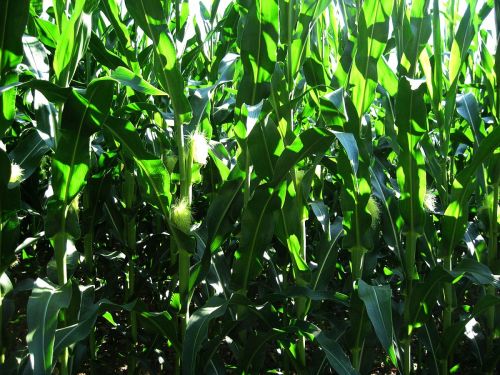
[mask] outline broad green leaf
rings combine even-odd
[[[3,0],[0,6],[0,46],[0,87],[17,82],[17,75],[14,71],[17,66],[22,60],[23,54],[22,37],[28,18],[29,4],[29,0],[22,0],[18,1],[12,0]],[[3,136],[5,132],[13,120],[15,115],[16,106],[15,102],[16,94],[16,90],[0,95],[0,136]]]
[[[312,277],[311,288],[314,290],[321,290],[325,289],[331,277],[331,274],[336,262],[338,253],[338,242],[343,233],[343,229],[341,219],[337,218],[330,228],[331,232],[329,241],[323,241],[320,245],[321,253],[321,257],[318,262],[318,267],[313,272]]]
[[[278,23],[278,7],[277,0],[255,0],[257,1],[248,2],[249,6],[245,21],[241,39],[240,54],[244,72],[238,89],[237,102],[240,106],[244,104],[251,105],[255,105],[263,99],[269,96],[270,88],[271,76],[274,70],[277,57],[277,48],[279,36]]]
[[[452,272],[454,276],[458,276],[463,274],[475,282],[481,285],[493,285],[497,287],[495,288],[500,288],[500,283],[499,276],[492,273],[490,269],[486,265],[479,262],[473,259],[466,258],[462,260],[459,264],[454,267]]]
[[[21,0],[17,1],[11,0],[4,0],[0,5],[0,12],[3,16],[0,19],[0,85],[3,84],[4,77],[22,61],[23,53],[22,38],[28,17],[29,5],[29,0]]]
[[[382,345],[389,355],[394,365],[398,365],[397,364],[393,343],[392,303],[391,299],[392,293],[391,288],[387,286],[373,286],[366,283],[362,280],[359,280],[359,288],[358,290],[360,299],[364,302],[368,315],[376,333]]]
[[[4,86],[0,86],[0,93],[3,97],[8,92],[14,92],[14,98],[15,96],[15,87],[25,87],[32,88],[38,91],[44,95],[48,100],[54,103],[64,103],[71,94],[71,88],[63,88],[52,83],[48,81],[35,79],[25,82],[12,82]]]
[[[247,338],[247,342],[238,359],[238,363],[239,367],[243,373],[252,373],[252,371],[262,371],[262,369],[254,365],[260,364],[260,360],[265,354],[266,346],[270,344],[270,341],[274,341],[286,335],[286,332],[276,329],[257,334]]]
[[[126,154],[133,158],[139,169],[139,174],[141,178],[138,180],[139,186],[147,201],[155,207],[157,207],[164,216],[164,218],[168,218],[169,208],[171,200],[170,185],[170,177],[162,161],[146,151],[138,134],[134,126],[128,121],[113,117],[109,117],[104,126],[105,130],[109,132],[117,142],[121,144]]]
[[[489,158],[500,143],[500,127],[495,127],[492,132],[485,137],[467,165],[461,172],[457,174],[453,182],[450,202],[447,207],[442,218],[442,247],[443,255],[450,255],[455,247],[462,238],[465,231],[466,225],[468,218],[468,201],[472,193],[474,185],[472,182],[476,172],[482,163]]]
[[[401,262],[402,252],[402,248],[400,236],[402,225],[401,218],[397,209],[397,201],[395,192],[387,187],[386,177],[379,161],[377,160],[373,167],[370,167],[371,178],[374,194],[376,194],[385,209],[385,214],[382,220],[384,238],[388,245],[393,247],[397,256]]]
[[[409,298],[409,302],[410,306],[409,311],[411,312],[409,321],[413,328],[418,328],[425,324],[431,316],[434,307],[438,300],[444,284],[453,280],[453,277],[440,266],[432,269],[427,275],[424,281],[414,285],[412,292]]]
[[[184,80],[181,74],[177,59],[175,46],[166,23],[166,17],[160,0],[126,0],[125,3],[129,12],[139,26],[153,42],[154,58],[154,71],[161,88],[169,94],[175,114],[181,122],[188,122],[191,117],[191,107],[184,93]]]
[[[140,76],[136,74],[124,67],[120,66],[115,69],[111,74],[110,77],[120,83],[126,86],[130,87],[136,91],[148,95],[167,95],[166,93],[156,88],[146,81]]]
[[[400,211],[406,226],[406,230],[416,233],[422,233],[425,219],[423,207],[426,190],[426,175],[424,158],[419,146],[419,141],[427,127],[427,122],[425,104],[423,99],[425,86],[421,81],[417,82],[404,77],[400,79],[397,98],[396,122],[398,126],[398,141],[400,146],[399,163],[397,171],[397,179],[401,194],[400,201]]]
[[[405,67],[406,71],[410,77],[414,77],[420,54],[425,47],[432,31],[431,26],[431,18],[427,11],[428,4],[428,0],[418,0],[412,2],[410,18],[408,26],[403,28],[403,36],[404,50],[401,65]]]
[[[314,25],[318,18],[326,9],[330,5],[331,0],[306,0],[301,2],[298,15],[294,14],[298,11],[290,5],[294,3],[289,1],[284,14],[286,20],[282,19],[281,31],[284,36],[284,40],[290,48],[287,55],[287,66],[288,64],[287,77],[289,82],[293,82],[302,66],[307,55],[307,43]],[[296,24],[295,30],[292,28]]]
[[[141,311],[138,316],[140,322],[143,327],[147,330],[155,334],[160,334],[171,342],[176,352],[180,354],[182,352],[182,348],[177,336],[177,328],[175,324],[175,320],[167,311],[159,312],[155,312]]]
[[[102,0],[101,4],[103,11],[113,28],[113,31],[117,34],[123,54],[125,55],[129,62],[130,67],[135,71],[134,62],[136,61],[136,56],[135,51],[132,45],[129,29],[127,27],[120,18],[120,9],[116,0]]]
[[[459,322],[454,324],[443,333],[440,340],[437,355],[441,358],[448,358],[452,352],[457,342],[464,333],[465,328],[467,324],[471,319],[479,316],[488,310],[489,308],[500,305],[500,297],[492,295],[485,295],[479,299],[479,301],[475,304],[471,313],[466,318]]]
[[[353,85],[352,92],[352,98],[360,120],[372,103],[375,97],[375,90],[378,84],[377,69],[377,63],[383,52],[388,38],[390,16],[394,2],[391,0],[366,0],[363,3],[358,22],[358,36],[355,63],[353,64],[349,82]]]
[[[84,186],[87,172],[89,168],[89,138],[106,119],[109,114],[114,86],[112,82],[100,81],[94,81],[83,95],[74,90],[64,107],[58,143],[53,162],[53,181],[54,199],[61,201],[64,206],[68,205]]]
[[[265,120],[257,122],[250,133],[247,140],[248,147],[255,171],[260,178],[265,179],[269,179],[273,177],[275,168],[277,161],[284,149],[283,141],[276,125],[269,116]]]
[[[224,315],[227,309],[229,302],[220,296],[213,296],[201,307],[195,311],[189,319],[183,344],[182,353],[182,373],[186,375],[193,375],[196,373],[196,369],[198,353],[207,337],[209,322]]]
[[[53,354],[58,314],[60,310],[68,307],[71,299],[72,292],[71,283],[58,287],[39,278],[35,282],[34,288],[28,301],[27,316],[28,333],[26,338],[30,355],[33,373],[50,375],[53,370]]]
[[[9,182],[11,178],[11,162],[6,153],[0,149],[0,276],[8,268],[15,259],[14,251],[16,248],[20,232],[19,220],[16,212],[20,207],[20,190],[18,186],[10,189]]]
[[[23,171],[21,182],[30,177],[39,166],[42,158],[50,149],[47,144],[47,141],[41,137],[47,137],[35,129],[30,127],[22,136],[17,146],[11,151],[9,155],[12,161],[19,165]]]
[[[468,51],[471,42],[476,32],[473,20],[473,16],[477,4],[477,0],[470,0],[466,11],[461,20],[452,44],[449,65],[449,79],[451,83],[455,82],[457,78]]]
[[[353,368],[349,359],[340,345],[337,341],[329,337],[317,327],[309,323],[307,333],[313,336],[314,340],[323,351],[331,367],[340,375],[354,375],[359,373]]]
[[[106,47],[99,38],[93,31],[90,38],[89,49],[92,54],[99,63],[111,69],[116,69],[119,67],[125,67],[126,63],[117,55],[113,52],[107,49]]]
[[[229,178],[218,190],[213,200],[208,209],[206,219],[207,223],[208,235],[207,243],[211,252],[217,250],[227,236],[234,228],[234,224],[239,216],[243,204],[242,199],[242,189],[244,182],[244,176],[242,172],[232,173]]]
[[[99,305],[94,303],[94,286],[76,286],[73,289],[72,298],[78,298],[79,303],[77,307],[76,322],[56,330],[53,351],[54,359],[61,353],[63,349],[86,338],[94,327],[97,316]],[[77,290],[78,295],[74,295]]]
[[[289,182],[288,189],[283,189],[280,191],[281,199],[281,206],[279,209],[275,232],[276,236],[288,249],[293,269],[296,284],[303,285],[310,280],[310,271],[309,266],[303,257],[300,240],[302,236],[300,224],[303,210],[307,210],[297,197],[293,182]]]
[[[325,129],[317,128],[310,128],[310,129],[303,131],[300,135],[291,145],[287,146],[278,159],[275,166],[274,175],[271,181],[271,185],[274,186],[278,185],[285,177],[292,168],[301,160],[314,154],[323,154],[328,150],[334,139],[334,134]]]
[[[479,105],[473,93],[465,93],[467,94],[460,95],[457,100],[457,111],[470,125],[472,129],[474,136],[475,146],[479,148],[480,141],[484,138],[485,132],[483,124],[480,116],[479,109]]]
[[[398,80],[397,76],[393,70],[389,66],[385,58],[383,56],[378,60],[377,67],[377,73],[379,80],[379,82],[389,94],[391,96],[396,96],[398,89]]]
[[[91,15],[85,12],[85,0],[76,0],[74,6],[72,14],[68,21],[63,22],[60,39],[58,40],[54,57],[53,65],[56,78],[56,83],[64,87],[68,86],[71,81],[79,63],[86,51],[90,40],[91,32]]]
[[[240,245],[235,255],[235,262],[232,275],[232,283],[235,290],[247,290],[249,282],[260,273],[263,253],[269,245],[274,231],[274,224],[273,213],[278,207],[278,198],[271,188],[266,185],[262,185],[257,188],[242,215],[241,234]]]

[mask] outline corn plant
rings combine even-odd
[[[499,238],[500,130],[500,61],[497,57],[500,5],[497,0],[213,0],[0,0],[0,374],[198,373],[362,374],[375,373],[496,373],[500,356]]]

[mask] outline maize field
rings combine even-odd
[[[143,374],[406,374],[496,374],[500,365],[500,260],[499,256],[500,112],[500,0],[0,0],[0,375]]]

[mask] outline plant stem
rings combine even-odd
[[[302,297],[297,298],[297,316],[298,320],[305,320],[307,315],[307,310],[309,305],[308,298]],[[306,365],[306,356],[305,337],[300,335],[297,345],[297,351],[300,364],[305,367]],[[301,246],[300,250],[302,259],[306,260],[306,220],[307,219],[301,218],[300,222],[301,232]],[[297,282],[298,285],[306,284],[304,280],[299,275]],[[301,201],[300,197],[298,201]]]
[[[84,256],[88,274],[87,275],[87,280],[89,284],[94,285],[95,283],[95,278],[94,276],[95,272],[93,258],[93,249],[94,233],[94,229],[92,224],[90,224],[87,232],[84,237]],[[92,375],[95,371],[93,362],[96,358],[95,327],[92,327],[89,336],[89,344],[90,356],[92,361],[90,371]],[[83,199],[84,209],[87,214],[90,207],[90,200],[89,193],[88,189],[84,191]]]
[[[363,269],[364,255],[365,254],[367,250],[361,246],[357,246],[350,249],[351,255],[351,270],[353,281],[353,282],[358,280],[362,278]]]
[[[126,216],[125,225],[125,236],[127,245],[129,252],[128,275],[127,293],[126,294],[127,300],[133,297],[135,290],[135,268],[136,246],[136,223],[132,212],[135,198],[135,182],[133,172],[126,170],[124,172],[124,179],[123,192],[125,205],[128,212]],[[132,343],[134,350],[137,345],[138,330],[137,327],[137,317],[135,311],[131,311],[129,317]],[[136,367],[136,359],[135,352],[129,359],[128,373],[132,374],[135,373]]]
[[[453,301],[453,291],[451,283],[444,283],[444,300],[443,323],[443,333],[450,327],[452,323]],[[444,259],[444,266],[445,270],[451,272],[452,268],[452,259],[451,255],[447,255]],[[448,358],[441,358],[441,371],[444,375],[448,373]]]
[[[250,197],[251,175],[250,154],[248,146],[248,144],[245,148],[245,173],[246,173],[245,177],[244,198],[244,208],[246,208],[248,204]]]
[[[64,286],[67,282],[66,246],[67,238],[66,233],[62,232],[55,235],[54,240],[54,245],[58,282],[59,286]],[[68,369],[69,351],[67,347],[63,349],[62,353],[59,358],[60,362],[60,375],[68,375]],[[62,309],[59,313],[59,325],[61,328],[65,326],[66,322],[65,313]]]
[[[192,194],[192,175],[193,153],[192,144],[188,144],[189,148],[186,153],[184,138],[184,131],[183,126],[178,117],[176,116],[175,121],[177,140],[176,138],[179,155],[180,189],[180,200],[187,200],[189,207],[191,206]],[[183,341],[189,318],[189,290],[190,268],[190,260],[191,256],[187,248],[177,247],[178,257],[179,294],[181,303],[181,311],[179,316],[180,336]],[[180,355],[177,359],[177,364],[181,364]],[[176,366],[176,370],[180,372],[180,366]]]
[[[498,227],[497,223],[498,213],[499,187],[499,181],[496,181],[493,185],[493,191],[492,206],[490,218],[490,223],[489,227],[490,231],[489,237],[488,258],[488,265],[493,274],[497,274],[498,270],[497,268],[498,250]],[[490,331],[487,343],[487,349],[490,354],[493,349],[493,345],[495,337],[495,306],[493,306],[488,309],[487,316],[487,325]],[[494,296],[496,295],[496,290],[495,286],[489,285],[487,288],[487,293]]]
[[[406,238],[406,242],[405,262],[406,268],[406,284],[404,310],[404,327],[406,327],[405,336],[402,341],[403,347],[403,371],[405,375],[409,375],[412,371],[413,367],[411,353],[411,336],[412,332],[410,324],[410,299],[412,292],[413,281],[415,264],[416,244],[419,235],[413,231],[408,231]]]

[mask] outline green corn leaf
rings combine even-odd
[[[240,170],[234,171],[234,169],[229,178],[218,190],[207,212],[207,218],[208,238],[207,243],[211,252],[217,250],[227,236],[234,228],[234,224],[240,214],[243,204],[242,195],[242,189],[244,182],[244,175]]]
[[[477,4],[477,0],[470,0],[465,13],[462,18],[452,44],[449,65],[449,78],[451,83],[455,82],[457,78],[468,51],[468,49],[476,32],[474,25],[473,15]]]
[[[5,152],[0,149],[0,274],[1,276],[15,259],[15,251],[20,232],[19,220],[16,212],[20,207],[20,191],[19,186],[12,188],[9,187],[9,181],[11,177],[11,161]]]
[[[115,69],[110,76],[110,77],[118,82],[139,92],[148,95],[168,95],[164,92],[156,88],[143,79],[142,77],[136,74],[124,67],[120,66]]]
[[[17,164],[24,170],[20,182],[27,180],[39,166],[42,158],[50,149],[47,144],[47,140],[43,139],[40,132],[36,129],[32,128],[26,131],[22,136],[17,146],[9,154],[11,160]]]
[[[77,0],[74,5],[73,12],[69,20],[63,22],[63,26],[60,38],[57,43],[53,64],[56,79],[56,83],[64,87],[69,85],[75,73],[77,66],[87,49],[90,40],[91,32],[91,15],[85,12],[85,0]]]
[[[474,306],[473,310],[468,317],[448,328],[442,335],[438,347],[437,354],[439,358],[446,358],[450,356],[457,342],[464,333],[465,328],[467,324],[471,319],[479,316],[485,312],[491,307],[500,305],[500,297],[492,295],[485,295],[479,299],[479,300]]]
[[[379,199],[385,209],[385,214],[382,221],[384,238],[388,245],[393,247],[399,259],[401,260],[402,252],[402,248],[400,234],[402,226],[401,219],[397,205],[397,201],[395,196],[395,192],[387,187],[386,177],[382,168],[381,163],[377,160],[372,168],[371,166],[370,169],[371,179],[374,193]]]
[[[111,24],[119,40],[122,53],[125,55],[129,62],[131,68],[134,66],[133,62],[137,61],[134,48],[133,48],[129,30],[120,18],[120,10],[116,1],[114,0],[102,0],[101,4],[103,12]]]
[[[244,73],[239,86],[236,100],[240,107],[242,104],[255,105],[263,99],[269,96],[271,76],[275,66],[277,55],[277,48],[279,32],[278,27],[278,7],[277,0],[257,0],[249,3],[249,7],[241,40],[240,53]]]
[[[159,312],[155,312],[141,311],[138,316],[142,326],[147,330],[155,334],[160,333],[164,337],[168,339],[172,344],[177,353],[182,353],[182,348],[177,336],[177,329],[175,325],[175,320],[167,311]]]
[[[72,292],[71,282],[60,288],[41,279],[37,279],[28,302],[27,313],[28,334],[26,338],[31,359],[33,366],[32,371],[36,374],[51,374],[53,370],[53,360],[55,336],[57,325],[57,317],[60,310],[68,307],[70,303]]]
[[[463,237],[465,231],[468,215],[468,203],[469,198],[472,193],[474,185],[473,183],[475,174],[481,164],[490,156],[500,143],[500,127],[495,127],[492,132],[485,137],[467,165],[455,178],[453,182],[450,202],[446,208],[442,221],[442,251],[444,256],[452,254],[454,248]]]
[[[242,352],[238,361],[239,368],[241,369],[242,373],[251,373],[252,371],[262,371],[259,365],[266,349],[266,345],[270,344],[270,341],[274,341],[286,335],[285,331],[277,330],[270,330],[270,331],[257,334],[247,338],[247,344]]]
[[[326,357],[330,365],[338,374],[345,375],[354,375],[359,373],[352,367],[352,364],[339,343],[335,340],[329,337],[317,327],[310,323],[307,323],[307,334],[311,336],[325,354]]]
[[[475,283],[482,285],[492,285],[496,287],[496,288],[500,288],[500,281],[498,275],[494,275],[488,267],[484,264],[480,263],[474,259],[470,259],[466,258],[453,268],[452,274],[456,277],[464,275],[470,279]]]
[[[466,93],[466,94],[459,96],[457,100],[457,110],[458,114],[462,117],[468,122],[471,127],[473,131],[474,139],[476,148],[479,147],[480,142],[484,137],[486,132],[485,131],[483,123],[482,123],[479,111],[479,105],[473,93]]]
[[[389,355],[393,364],[397,366],[397,361],[393,344],[392,304],[391,300],[392,292],[388,286],[373,286],[366,283],[362,280],[360,280],[358,290],[360,299],[364,302],[369,318],[382,345]]]
[[[325,129],[317,128],[310,128],[310,129],[303,131],[300,135],[291,145],[287,146],[278,159],[275,166],[274,175],[271,181],[271,185],[274,186],[278,185],[285,177],[290,170],[301,160],[314,154],[324,154],[329,148],[335,138],[334,134]]]
[[[300,220],[302,207],[300,207],[296,195],[293,182],[291,182],[285,193],[284,188],[280,193],[287,195],[281,199],[282,203],[278,213],[278,219],[276,225],[276,235],[284,245],[288,248],[290,255],[296,281],[302,285],[310,279],[310,270],[308,265],[301,253],[301,248],[300,239],[302,235],[301,233]]]
[[[229,302],[220,296],[214,296],[207,301],[204,306],[195,311],[195,312],[190,318],[187,327],[182,352],[182,361],[184,365],[182,371],[186,375],[193,375],[196,373],[197,357],[202,344],[206,338],[208,333],[208,326],[211,321],[225,314],[228,306]]]
[[[79,302],[76,317],[76,322],[56,330],[53,351],[53,357],[56,358],[61,353],[63,349],[86,338],[94,326],[97,316],[99,305],[94,303],[94,286],[89,286],[85,287],[79,286],[74,286],[72,294],[72,298],[78,298]],[[77,290],[78,295],[74,295]]]
[[[0,18],[0,84],[2,84],[4,76],[18,65],[22,61],[23,53],[22,38],[28,17],[29,5],[29,0],[23,0],[17,1],[9,0],[4,0],[0,6],[0,10],[3,17]]]
[[[106,47],[99,38],[94,32],[92,32],[89,43],[89,49],[92,54],[99,63],[111,69],[116,69],[119,67],[125,67],[126,63],[117,55],[113,52],[107,49]]]
[[[387,63],[386,59],[382,56],[378,61],[377,66],[377,72],[381,86],[386,89],[390,96],[395,96],[398,90],[398,80],[397,76]]]
[[[63,112],[58,144],[53,162],[53,181],[54,199],[61,201],[65,207],[80,191],[85,183],[85,179],[89,166],[89,137],[98,130],[99,126],[105,121],[110,111],[114,83],[103,81],[96,81],[88,87],[85,96],[74,90],[66,103]]]
[[[9,92],[15,92],[14,88],[19,87],[19,88],[24,87],[33,88],[41,93],[50,101],[57,104],[64,103],[71,94],[71,88],[63,88],[50,82],[43,80],[34,79],[26,82],[13,82],[4,86],[0,86],[0,94],[4,95]]]
[[[162,161],[146,151],[138,134],[135,128],[130,122],[110,116],[104,125],[104,127],[113,137],[117,141],[121,144],[126,154],[133,158],[139,169],[140,178],[139,181],[139,186],[147,201],[155,207],[159,209],[166,219],[168,218],[169,208],[172,197],[170,191],[170,177]]]
[[[311,288],[314,290],[323,290],[327,285],[331,277],[331,273],[337,259],[338,251],[338,247],[337,245],[340,238],[343,234],[343,230],[342,223],[340,218],[337,218],[331,226],[330,241],[323,241],[320,245],[321,253],[322,255],[318,263],[318,267],[313,271],[312,276]]]
[[[0,5],[0,35],[0,87],[14,83],[18,81],[17,74],[13,71],[22,60],[23,53],[22,36],[28,19],[29,1],[27,0],[16,1],[12,0],[4,0]],[[3,136],[5,132],[10,125],[14,118],[16,109],[15,102],[16,94],[16,90],[0,95],[0,136]]]
[[[155,61],[154,66],[155,74],[161,88],[169,94],[175,114],[181,122],[188,122],[191,118],[191,107],[184,93],[184,81],[179,69],[174,43],[168,29],[166,22],[166,17],[160,0],[126,0],[125,3],[128,10],[136,22],[146,34],[153,41],[154,57]]]
[[[277,161],[284,149],[283,141],[276,125],[269,116],[263,121],[258,121],[252,129],[248,137],[247,142],[250,154],[255,171],[260,178],[264,179],[268,179],[272,178]]]
[[[266,185],[262,185],[257,188],[242,215],[242,227],[240,245],[235,255],[235,262],[232,275],[232,284],[236,290],[246,290],[249,282],[258,275],[262,268],[261,261],[263,253],[270,243],[274,230],[274,224],[273,213],[278,207],[278,198],[271,188]]]
[[[292,48],[288,51],[287,62],[289,68],[288,72],[289,76],[289,81],[293,81],[303,64],[307,54],[307,42],[314,25],[319,16],[323,13],[330,4],[332,0],[322,0],[318,1],[310,0],[304,0],[300,5],[299,15],[295,15],[296,11],[292,6],[288,5],[284,14],[287,20],[283,20],[281,27],[281,32],[285,37],[286,43]],[[296,24],[295,30],[290,27]]]
[[[404,50],[401,63],[405,68],[408,74],[413,77],[418,63],[420,54],[425,47],[432,31],[431,24],[431,18],[427,11],[428,4],[428,0],[412,1],[410,19],[408,25],[403,28],[403,36]]]
[[[389,22],[394,1],[388,0],[365,0],[363,4],[359,19],[357,48],[355,59],[350,76],[350,82],[353,86],[352,91],[352,97],[358,116],[360,120],[375,98],[375,90],[378,84],[377,71],[377,63],[383,52],[388,38]]]
[[[425,105],[423,98],[425,86],[418,82],[412,81],[404,77],[400,79],[397,100],[397,104],[396,121],[398,125],[398,141],[401,148],[399,156],[399,163],[397,171],[397,180],[401,191],[400,206],[401,214],[408,230],[417,233],[422,233],[425,219],[423,207],[426,190],[426,175],[424,158],[418,143],[427,128],[427,123]]]
[[[412,290],[412,293],[409,299],[410,306],[409,311],[411,312],[410,323],[415,329],[426,324],[432,313],[434,307],[438,300],[439,296],[442,292],[444,283],[453,281],[453,277],[441,267],[436,267],[432,269],[423,282],[416,284]]]

